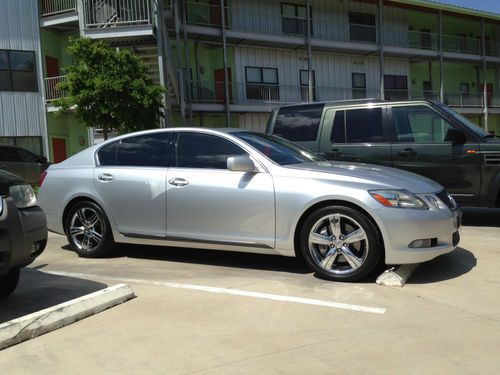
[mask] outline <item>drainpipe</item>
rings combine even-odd
[[[442,14],[442,10],[438,10],[438,49],[439,61],[440,79],[439,98],[440,102],[444,103],[444,75],[443,52],[443,35]]]
[[[312,57],[311,34],[311,9],[310,0],[306,0],[306,10],[307,18],[306,22],[307,32],[307,43],[308,65],[308,101],[313,103],[314,99],[313,75],[312,66]]]
[[[487,80],[487,72],[486,55],[486,51],[485,28],[485,19],[483,18],[481,19],[482,37],[482,52],[483,74],[483,98],[484,126],[486,131],[488,131],[488,103]]]
[[[221,28],[222,37],[223,53],[224,75],[225,100],[226,120],[226,126],[231,128],[231,119],[230,112],[231,114],[229,95],[229,85],[228,62],[227,51],[226,28],[225,5],[225,0],[220,0]]]
[[[181,117],[182,125],[185,126],[185,110],[186,112],[185,104],[185,84],[183,75],[181,51],[180,50],[181,46],[180,37],[180,22],[181,24],[179,13],[179,0],[173,0],[173,4],[175,23],[176,46],[177,56],[178,79],[179,89],[179,98],[181,113]]]
[[[378,26],[379,35],[378,39],[379,57],[380,79],[380,97],[383,101],[385,99],[384,76],[384,62],[383,39],[383,25],[382,27],[383,19],[383,0],[379,0],[378,9],[378,20],[379,28]]]

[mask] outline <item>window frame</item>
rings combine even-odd
[[[356,11],[348,11],[347,15],[349,27],[349,37],[350,41],[357,42],[373,43],[377,43],[379,36],[377,25],[377,19],[374,14]],[[353,25],[354,27],[358,26],[367,27],[373,28],[375,32],[374,35],[374,39],[367,40],[368,38],[363,39],[361,38],[353,38]],[[371,19],[373,19],[373,24],[363,23],[357,23],[351,22],[351,17],[360,15],[365,16],[370,16]]]
[[[245,66],[245,92],[247,99],[252,100],[259,100],[272,101],[279,100],[280,96],[279,73],[278,68],[265,67],[255,66]],[[268,83],[263,81],[264,77],[264,70],[274,70],[276,74],[276,83]],[[250,90],[254,89],[256,91],[263,88],[267,88],[271,98],[265,98],[264,95],[258,95],[258,98],[248,97],[254,95],[249,95],[249,88]],[[260,82],[254,82],[248,81],[248,69],[258,69],[260,74]]]
[[[353,99],[367,98],[366,77],[366,73],[358,72],[351,72],[351,78],[352,94],[351,92]],[[355,75],[363,76],[364,83],[364,87],[356,87],[354,83],[354,79]],[[361,96],[358,94],[362,94]]]
[[[307,9],[306,5],[286,2],[280,2],[280,10],[282,33],[286,35],[307,36]],[[302,21],[305,23],[304,32],[302,33],[298,32],[292,33],[285,31],[284,23],[285,19],[291,19],[291,16],[284,15],[284,6],[290,6],[294,7],[294,16],[293,16],[296,21]],[[310,19],[310,35],[313,36],[313,20],[312,5],[310,5],[310,11],[309,9]],[[300,8],[304,8],[306,14],[304,18],[300,17],[298,10]],[[298,31],[300,30],[295,30]]]
[[[299,82],[301,94],[301,100],[306,102],[309,98],[309,94],[308,90],[309,84],[307,81],[304,85],[302,82],[302,73],[305,72],[308,77],[309,70],[305,69],[299,69]],[[316,87],[315,70],[311,70],[312,74],[313,88],[313,96],[312,101],[315,102],[317,98],[316,97]],[[304,90],[305,89],[308,91],[304,92]]]
[[[0,92],[34,92],[36,93],[40,91],[39,88],[36,52],[31,50],[4,49],[0,49],[0,52],[6,52],[7,60],[7,69],[0,69],[3,72],[7,72],[9,82],[8,83],[8,89],[0,89]],[[11,57],[11,52],[23,53],[30,54],[32,58],[33,64],[33,70],[21,70],[12,68]],[[14,86],[13,72],[26,72],[34,74],[34,80],[33,89],[28,90],[22,89],[15,89]]]

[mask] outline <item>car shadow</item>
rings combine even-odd
[[[453,279],[461,276],[471,271],[477,264],[477,259],[471,251],[458,247],[450,253],[440,256],[430,261],[420,264],[408,281],[407,284],[429,284]]]
[[[463,214],[462,219],[462,224],[465,226],[470,226],[493,227],[500,227],[500,209],[490,208],[461,208]]]
[[[54,275],[45,273],[33,268],[24,268],[21,272],[21,276],[16,290],[8,297],[4,299],[0,299],[0,324],[49,307],[74,299],[99,290],[106,288],[106,284],[78,278]],[[43,268],[43,265],[36,268]]]

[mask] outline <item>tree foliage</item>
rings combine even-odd
[[[122,133],[157,127],[161,113],[163,88],[159,85],[155,84],[148,75],[148,68],[141,58],[128,49],[113,49],[107,43],[100,41],[96,42],[86,38],[78,38],[70,40],[67,51],[74,63],[66,68],[67,80],[58,85],[58,89],[66,95],[54,102],[55,106],[60,106],[62,111],[74,110],[77,118],[90,127],[102,128],[106,139],[108,131],[115,129]]]

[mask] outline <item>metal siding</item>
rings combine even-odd
[[[43,82],[40,69],[41,61],[38,9],[38,2],[34,0],[1,0],[0,5],[0,49],[35,51],[35,56],[37,75],[38,92],[0,92],[0,136],[45,136],[45,105],[43,99],[41,83]]]
[[[244,114],[239,116],[239,128],[254,131],[261,132],[265,132],[269,116],[269,114]]]

